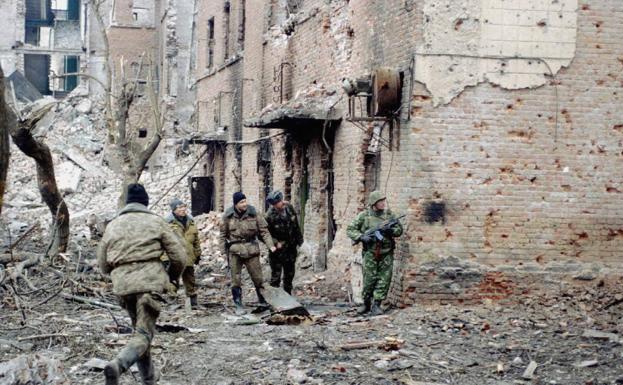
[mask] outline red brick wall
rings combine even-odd
[[[623,25],[616,21],[623,5],[617,0],[603,0],[580,3],[576,56],[568,69],[563,69],[545,87],[511,91],[485,84],[467,89],[448,105],[433,107],[429,92],[417,82],[411,94],[406,89],[403,96],[411,99],[411,111],[403,110],[403,119],[394,133],[399,139],[399,149],[382,149],[379,188],[387,192],[392,210],[408,214],[406,234],[399,241],[391,300],[405,304],[445,294],[422,270],[423,260],[452,256],[478,264],[482,270],[506,270],[506,275],[523,274],[528,271],[575,274],[595,262],[599,268],[621,268],[623,223],[621,208],[622,113],[620,107]],[[338,89],[342,78],[361,76],[382,65],[407,71],[425,28],[420,2],[389,1],[331,2],[311,0],[303,2],[307,17],[288,37],[272,29],[264,33],[266,21],[261,19],[270,2],[247,2],[246,42],[241,69],[228,69],[200,82],[199,96],[207,99],[221,86],[239,87],[244,81],[242,117],[254,116],[260,108],[277,100],[273,71],[284,61],[295,65],[284,72],[285,93],[291,96],[315,83]],[[334,216],[338,229],[333,251],[329,255],[328,268],[342,272],[355,252],[343,234],[346,226],[364,204],[364,152],[367,135],[345,120],[336,131],[332,158],[335,179]],[[257,170],[257,144],[243,144],[242,188],[259,207],[261,185]],[[273,139],[273,164],[274,186],[282,188],[289,171],[283,158],[285,139]],[[307,240],[322,244],[323,206],[314,202],[317,215],[305,220]],[[319,169],[319,151],[311,151],[312,194],[322,194],[323,171]],[[225,199],[238,187],[232,173],[236,168],[231,144],[226,158]],[[445,222],[426,223],[426,207],[430,202],[443,203],[446,209]],[[496,272],[459,285],[461,294],[496,281]],[[243,128],[242,140],[249,141],[258,138],[259,129]],[[204,1],[199,14],[204,15],[212,2]],[[296,207],[299,190],[293,186],[293,201]],[[346,110],[346,97],[336,107]]]

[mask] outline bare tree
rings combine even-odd
[[[3,201],[3,197],[5,190],[9,164],[10,151],[9,134],[9,129],[10,125],[13,120],[9,110],[6,105],[4,98],[4,74],[0,65],[0,214],[2,211]]]
[[[105,102],[108,136],[108,144],[112,146],[114,156],[119,164],[123,182],[121,194],[118,201],[118,207],[124,206],[126,194],[126,185],[138,182],[149,160],[159,145],[163,136],[164,118],[154,85],[156,81],[153,60],[151,56],[144,53],[140,56],[140,63],[132,79],[126,76],[129,70],[124,59],[119,59],[119,75],[115,88],[112,83],[112,75],[114,69],[106,26],[102,16],[102,5],[106,2],[103,0],[92,0],[91,4],[103,39],[106,59],[105,63],[107,78],[105,84],[106,97]],[[149,102],[149,110],[153,121],[151,135],[145,142],[137,140],[138,127],[132,127],[130,118],[132,107],[140,96],[138,92],[143,82]],[[147,79],[140,79],[146,67]],[[143,61],[147,55],[149,59],[148,65],[144,66]],[[113,91],[118,88],[118,95]]]
[[[15,145],[26,155],[34,159],[36,164],[38,187],[42,198],[53,215],[52,239],[48,251],[48,255],[55,255],[60,252],[66,252],[69,236],[69,211],[57,187],[52,156],[49,147],[43,142],[34,138],[32,133],[37,124],[57,102],[53,101],[42,103],[33,103],[27,107],[25,117],[21,117],[23,113],[19,113],[20,117],[16,119],[15,115],[4,102],[4,95],[5,87],[4,76],[0,70],[0,92],[2,96],[2,103],[0,103],[0,111],[2,115],[3,129],[7,127]]]

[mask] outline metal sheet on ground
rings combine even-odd
[[[273,311],[287,315],[303,315],[308,316],[309,314],[307,310],[297,300],[282,289],[269,286],[261,289],[261,291],[267,303],[271,305]]]

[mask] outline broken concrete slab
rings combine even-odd
[[[53,359],[37,354],[31,355],[23,355],[6,362],[0,363],[0,378],[3,384],[29,384],[52,385],[69,385],[70,382],[65,373],[61,360]]]
[[[57,180],[57,186],[61,193],[73,193],[77,192],[80,184],[81,174],[82,172],[80,168],[69,162],[65,162],[60,164],[57,168],[55,172]]]
[[[609,340],[610,342],[619,343],[621,342],[621,338],[616,334],[612,333],[604,332],[592,329],[587,329],[583,332],[582,337],[586,338],[590,338],[604,340]]]

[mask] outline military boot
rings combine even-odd
[[[190,305],[192,310],[197,310],[198,308],[197,295],[193,295],[189,297],[190,301]]]
[[[151,356],[150,352],[147,352],[142,358],[138,360],[137,365],[144,385],[155,385],[157,381],[157,377],[156,373]]]
[[[105,366],[104,371],[106,381],[105,382],[106,385],[117,385],[119,382],[119,377],[133,364],[139,359],[139,355],[134,348],[130,346],[127,346],[121,350],[115,359],[110,362]]]
[[[372,304],[371,311],[370,309],[370,313],[372,316],[376,316],[384,314],[384,313],[380,305],[381,305],[381,301],[375,299]]]
[[[368,313],[370,310],[371,303],[371,299],[370,297],[366,297],[365,299],[364,297],[364,303],[360,306],[359,306],[357,310],[357,314],[362,315]]]
[[[259,305],[263,307],[268,306],[269,306],[262,294],[261,295],[260,287],[256,286],[255,288],[258,300]]]
[[[240,287],[232,287],[232,292],[233,300],[235,307],[235,314],[238,315],[242,315],[246,314],[246,310],[244,308],[242,304],[242,291]]]

